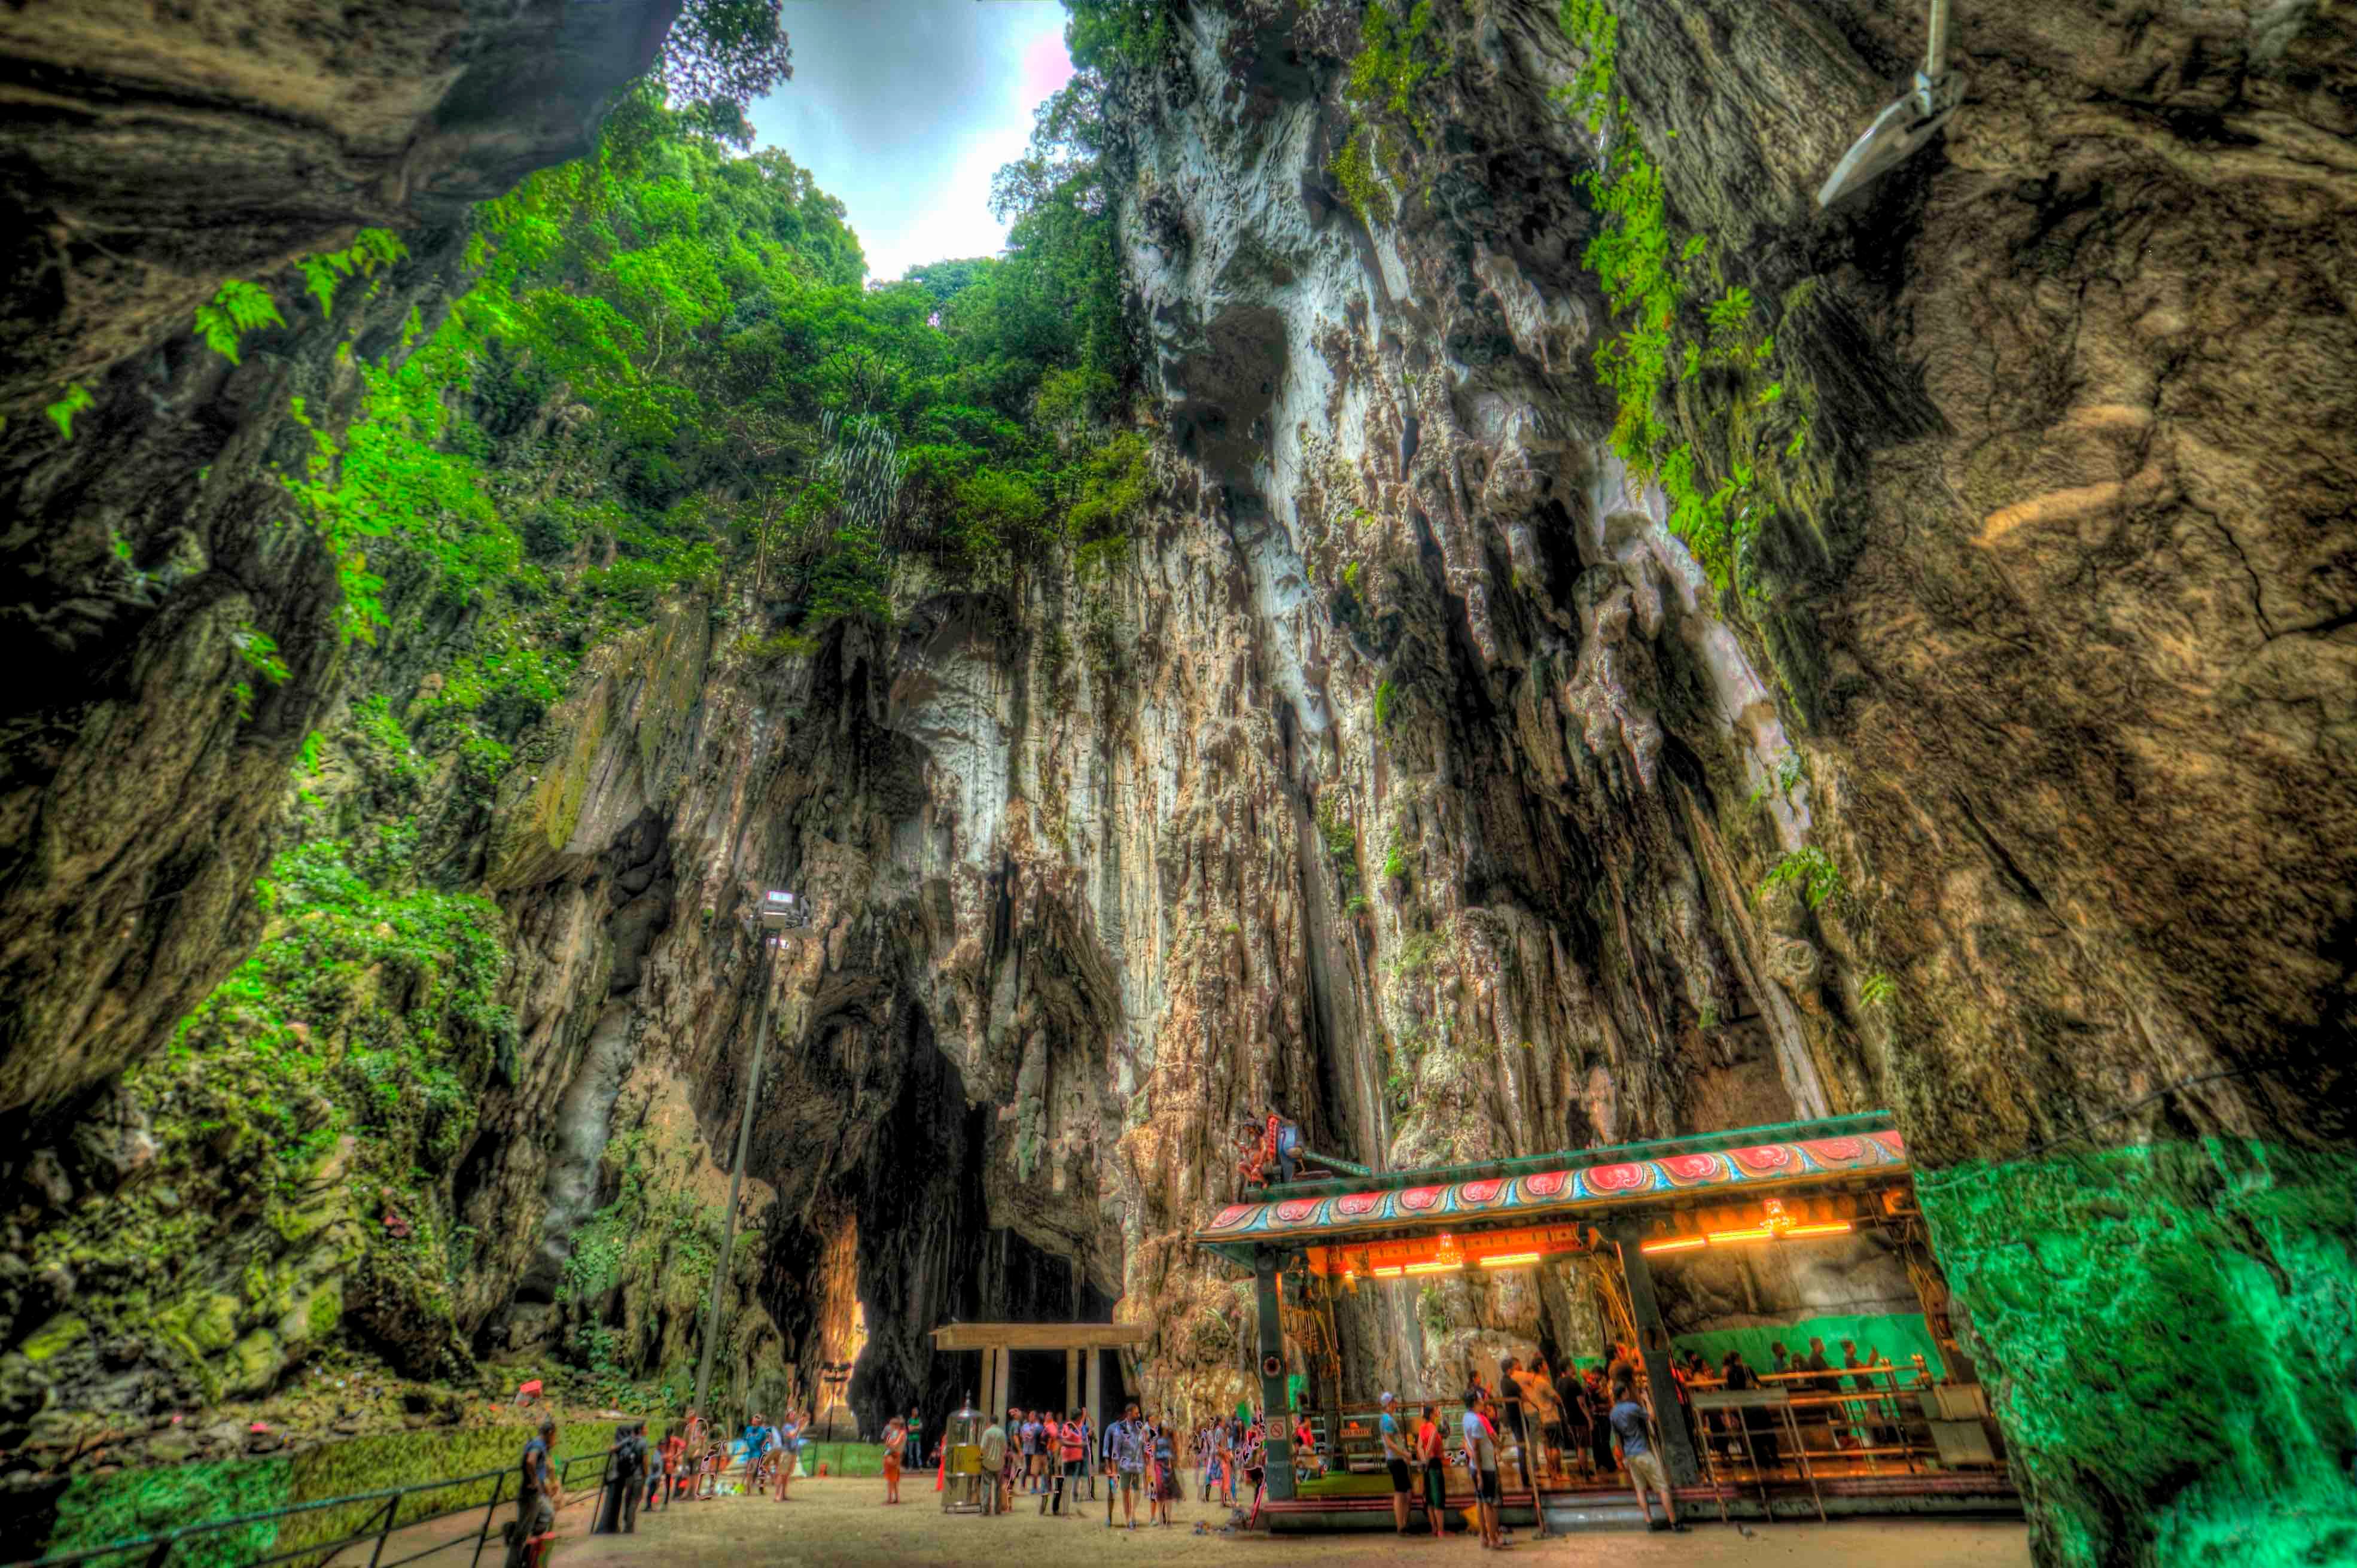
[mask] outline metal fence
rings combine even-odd
[[[470,1568],[479,1568],[487,1547],[500,1537],[500,1509],[517,1500],[511,1485],[521,1474],[517,1465],[460,1477],[437,1479],[391,1489],[321,1500],[188,1525],[166,1534],[116,1541],[13,1563],[7,1568],[167,1568],[190,1562],[188,1548],[218,1544],[222,1532],[275,1524],[274,1541],[285,1536],[286,1520],[306,1520],[333,1509],[357,1510],[366,1523],[332,1538],[274,1550],[246,1560],[239,1568],[263,1568],[281,1564],[322,1568],[353,1548],[370,1545],[369,1568],[396,1568],[451,1551],[471,1549]],[[394,1534],[481,1509],[482,1520],[477,1529],[394,1559],[384,1555]],[[603,1484],[613,1450],[557,1460],[557,1482],[574,1500],[595,1496]],[[487,1497],[404,1510],[404,1502],[426,1494],[467,1489],[489,1482]],[[594,1481],[575,1491],[573,1466],[595,1463]]]

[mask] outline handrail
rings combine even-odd
[[[1383,1190],[1499,1178],[1577,1166],[1657,1158],[1680,1153],[1715,1153],[1767,1142],[1800,1141],[1896,1130],[1895,1116],[1885,1109],[1776,1125],[1671,1137],[1579,1150],[1555,1151],[1501,1160],[1380,1173],[1364,1179],[1327,1179],[1269,1184],[1258,1197],[1265,1203],[1297,1197],[1322,1197],[1375,1189]]]
[[[249,1568],[305,1559],[324,1564],[345,1549],[374,1540],[380,1560],[386,1541],[396,1531],[450,1518],[485,1505],[472,1499],[411,1519],[400,1519],[400,1500],[413,1495],[465,1487],[495,1477],[483,1529],[397,1561],[406,1563],[474,1541],[478,1557],[491,1533],[491,1520],[505,1494],[505,1479],[518,1468],[511,1465],[463,1476],[434,1479],[396,1487],[311,1501],[183,1526],[164,1534],[131,1538],[31,1559],[13,1560],[0,1568],[68,1568],[146,1550],[139,1568],[166,1568],[179,1544],[223,1531],[278,1521],[327,1509],[364,1504],[385,1503],[382,1517],[359,1530],[330,1541],[308,1543],[253,1559]],[[601,1484],[614,1448],[554,1459],[561,1487],[572,1465],[597,1459]],[[380,1561],[376,1568],[395,1568]]]

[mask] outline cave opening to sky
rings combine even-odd
[[[1056,0],[875,0],[862,5],[788,4],[783,17],[792,43],[795,75],[748,112],[759,145],[779,147],[813,174],[819,188],[841,199],[865,250],[872,281],[890,281],[928,262],[992,254],[1005,244],[1007,224],[990,214],[988,199],[994,174],[1026,150],[1035,108],[1069,80],[1073,71],[1062,40],[1067,13]]]

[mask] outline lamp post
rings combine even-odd
[[[740,1192],[769,1033],[769,1012],[776,953],[788,940],[805,940],[813,934],[810,906],[790,891],[771,890],[764,893],[759,916],[762,944],[754,1050],[745,1090],[724,1223],[723,1242],[711,1281],[711,1297],[693,1409],[705,1412],[718,1340],[724,1291],[731,1272]]]

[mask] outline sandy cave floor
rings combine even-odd
[[[785,1564],[850,1568],[1014,1561],[1031,1568],[1101,1568],[1119,1563],[1356,1564],[1405,1564],[1475,1557],[1479,1548],[1470,1537],[1399,1539],[1386,1532],[1326,1536],[1195,1535],[1195,1523],[1224,1521],[1224,1507],[1182,1501],[1173,1528],[1107,1531],[1103,1495],[1075,1519],[1040,1518],[1035,1498],[1019,1498],[1014,1513],[995,1519],[942,1514],[929,1475],[904,1485],[901,1507],[881,1507],[882,1483],[875,1479],[813,1479],[795,1483],[790,1502],[729,1498],[641,1517],[636,1535],[585,1537],[578,1510],[567,1509],[550,1568],[613,1564]],[[2031,1560],[2021,1523],[1874,1520],[1749,1527],[1749,1536],[1712,1518],[1682,1535],[1609,1532],[1534,1541],[1525,1529],[1508,1548],[1514,1556],[1568,1562],[1610,1562],[1614,1568],[1801,1568],[1903,1564],[1908,1568],[2026,1568]]]

